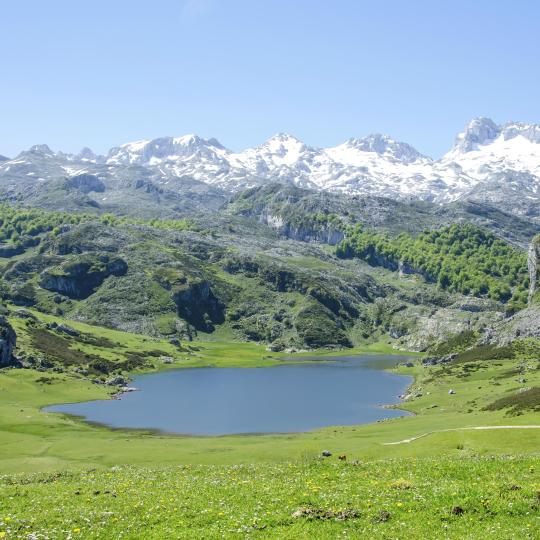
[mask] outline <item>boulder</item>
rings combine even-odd
[[[75,337],[80,335],[79,331],[67,325],[63,324],[59,324],[56,328],[56,331],[59,332]]]
[[[123,387],[127,385],[127,380],[123,377],[119,375],[115,376],[114,376],[107,380],[105,384],[106,384],[110,386],[121,386]]]
[[[30,312],[24,309],[18,309],[14,311],[13,311],[12,315],[19,318],[24,319],[28,319],[33,321],[37,321],[38,320],[36,316]]]
[[[450,354],[438,357],[428,357],[424,359],[423,359],[422,363],[425,365],[436,365],[441,364],[448,363],[455,359],[458,356],[457,353],[452,353]]]

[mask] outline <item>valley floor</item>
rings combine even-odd
[[[492,361],[479,360],[431,366],[399,367],[396,371],[416,376],[404,407],[415,415],[368,425],[326,428],[308,433],[252,436],[186,437],[140,431],[112,430],[41,410],[46,404],[108,398],[114,389],[88,381],[69,370],[60,373],[13,368],[0,372],[0,507],[0,537],[11,538],[193,538],[236,537],[317,538],[353,537],[384,538],[539,538],[540,443],[539,414],[518,400],[493,406],[540,384],[537,360],[514,358]],[[173,364],[164,366],[155,361],[155,368],[163,369],[202,365],[245,366],[270,365],[281,357],[251,343],[196,342],[178,354],[168,342],[70,322],[85,335],[108,340],[103,343],[93,339],[71,344],[83,354],[99,354],[114,359],[113,341],[119,350],[157,351],[175,356]],[[22,319],[14,319],[21,348],[33,346]],[[389,352],[389,345],[370,346],[369,352]],[[321,451],[329,450],[333,456],[321,460]],[[39,315],[50,322],[55,318]]]
[[[61,373],[28,369],[13,369],[0,371],[0,472],[26,472],[133,464],[149,466],[156,464],[227,464],[294,461],[318,456],[323,450],[346,454],[352,459],[447,456],[480,456],[490,454],[528,454],[540,450],[540,430],[492,429],[462,429],[483,426],[519,426],[540,425],[539,414],[529,407],[511,414],[511,406],[488,411],[483,409],[499,399],[524,389],[540,386],[540,374],[536,360],[525,361],[521,358],[493,361],[477,361],[428,367],[414,361],[414,367],[398,367],[397,372],[416,376],[408,401],[401,406],[415,414],[409,416],[366,425],[327,428],[305,433],[246,436],[192,437],[159,434],[137,430],[114,430],[85,423],[76,418],[40,411],[45,405],[107,398],[117,390],[112,386],[98,385],[68,370]],[[150,355],[157,370],[208,365],[242,367],[268,365],[283,360],[283,355],[267,352],[263,346],[249,343],[200,342],[179,353],[167,341],[76,323],[70,323],[85,335],[86,342],[74,341],[69,345],[84,354],[98,355],[113,359],[117,351],[135,350],[152,355],[157,350],[175,357],[174,363],[165,365]],[[25,320],[13,318],[22,351],[36,345],[28,336]],[[379,344],[365,348],[364,352],[391,352],[390,345]],[[45,322],[55,321],[53,317],[39,314]]]

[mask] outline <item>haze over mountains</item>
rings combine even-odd
[[[97,156],[87,147],[77,155],[54,152],[46,145],[37,145],[13,159],[0,160],[0,193],[11,200],[36,202],[36,198],[47,198],[52,193],[64,198],[66,189],[73,204],[97,206],[125,203],[126,198],[157,197],[174,205],[209,206],[216,206],[231,193],[252,187],[278,182],[315,190],[354,195],[372,195],[403,199],[419,199],[441,204],[466,198],[491,204],[520,215],[536,218],[540,217],[540,125],[515,122],[498,125],[488,118],[475,118],[456,138],[454,146],[441,159],[435,160],[420,153],[411,146],[385,135],[375,134],[362,138],[352,138],[337,146],[328,148],[310,147],[291,135],[282,133],[274,136],[260,146],[239,152],[230,151],[215,139],[205,139],[192,135],[136,141],[111,149],[106,156]]]

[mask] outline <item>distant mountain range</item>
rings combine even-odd
[[[436,160],[421,154],[411,146],[385,135],[376,134],[361,138],[352,138],[337,146],[328,148],[310,147],[291,135],[280,133],[262,145],[239,152],[230,151],[216,140],[190,135],[132,142],[111,149],[106,156],[97,156],[87,147],[76,155],[54,152],[46,145],[38,145],[12,159],[0,159],[0,193],[10,199],[33,202],[49,195],[62,198],[67,189],[72,205],[125,205],[127,199],[134,201],[142,191],[172,205],[207,205],[207,196],[216,205],[230,194],[247,188],[278,182],[320,191],[338,192],[347,195],[372,195],[403,199],[417,199],[439,203],[468,199],[490,204],[537,220],[540,216],[540,125],[512,122],[499,126],[487,118],[475,118],[456,138],[454,147],[440,159]]]

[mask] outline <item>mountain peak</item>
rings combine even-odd
[[[345,145],[364,152],[373,152],[383,156],[388,156],[402,161],[409,162],[425,157],[413,147],[406,143],[397,141],[387,135],[375,133],[362,138],[351,138],[346,141]]]
[[[200,146],[211,146],[216,147],[220,149],[225,149],[225,147],[215,138],[206,139],[201,137],[196,134],[186,134],[186,135],[175,137],[172,140],[173,144],[176,145],[193,147]]]
[[[196,134],[190,133],[192,134],[186,134],[182,136],[176,137],[173,138],[173,143],[175,144],[184,145],[188,145],[199,144],[203,142],[204,142],[203,139]]]
[[[287,133],[277,133],[271,137],[262,145],[256,148],[247,150],[250,152],[261,152],[264,154],[269,154],[279,159],[281,164],[290,164],[300,157],[300,154],[306,149],[306,145],[299,139]]]
[[[508,122],[502,126],[502,134],[505,140],[509,140],[518,136],[521,136],[533,143],[540,143],[540,125],[536,124],[531,124],[520,122]]]
[[[40,144],[36,145],[33,145],[29,150],[29,152],[33,153],[46,154],[44,155],[54,156],[54,153],[47,144]]]
[[[87,147],[83,147],[79,153],[77,154],[77,158],[81,160],[96,161],[97,157],[91,149]]]
[[[497,125],[494,121],[486,117],[477,117],[470,121],[465,130],[457,135],[454,147],[454,151],[463,152],[468,152],[479,149],[478,147],[489,143],[496,139],[501,134],[501,127]]]
[[[137,164],[142,165],[150,163],[155,164],[164,160],[184,159],[188,157],[203,154],[207,156],[215,156],[226,150],[216,139],[204,139],[195,134],[188,134],[177,137],[165,137],[148,140],[141,140],[124,144],[119,147],[112,148],[109,152],[107,159],[108,163],[125,164]]]
[[[299,145],[306,146],[301,140],[294,136],[290,134],[283,132],[279,132],[269,138],[263,145],[264,146],[289,145]]]
[[[298,138],[288,133],[284,132],[278,132],[268,139],[269,140],[278,140],[282,141],[293,140],[299,142],[301,142]]]

